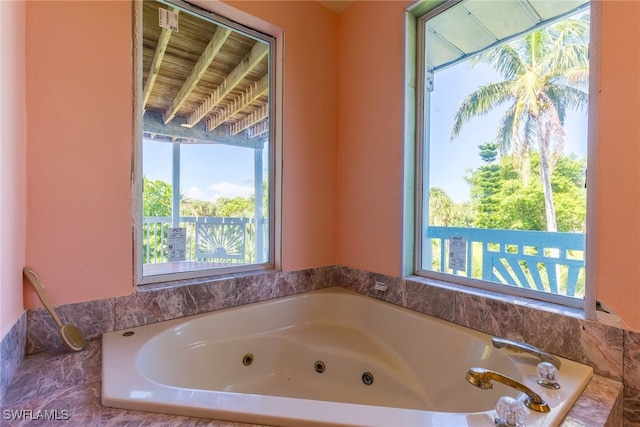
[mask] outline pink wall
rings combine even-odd
[[[28,152],[28,184],[27,263],[40,275],[54,304],[106,298],[130,293],[133,289],[132,261],[131,166],[132,140],[132,95],[131,6],[129,2],[96,1],[92,2],[28,2],[26,7],[27,103],[29,109]],[[33,290],[26,288],[27,306],[32,307],[35,300]]]
[[[0,201],[0,339],[6,334],[23,312],[22,285],[22,270],[25,260],[26,216],[26,123],[25,88],[25,6],[23,2],[0,1]]]
[[[340,15],[339,52],[339,100],[338,191],[338,262],[343,265],[395,276],[401,275],[402,231],[403,140],[404,112],[404,8],[407,2],[399,1],[378,2],[358,1]]]
[[[285,126],[284,133],[283,268],[289,270],[337,263],[396,276],[401,273],[403,84],[403,2],[356,2],[339,17],[314,2],[230,2],[230,4],[285,29]],[[130,6],[128,2],[28,2],[26,9],[27,104],[29,108],[27,262],[40,272],[56,304],[110,297],[133,292],[131,228],[130,156],[132,147]],[[638,197],[640,158],[638,151],[639,73],[638,2],[603,2],[603,52],[597,272],[598,297],[618,311],[639,330],[637,315],[640,293],[638,259],[640,204]],[[15,313],[21,312],[16,301],[9,303]],[[3,307],[8,293],[3,283]]]
[[[133,292],[130,167],[132,147],[131,7],[130,2],[29,2],[27,6],[27,100],[30,124],[29,134],[27,263],[37,271],[48,286],[52,301],[57,304],[106,298]],[[336,264],[336,203],[337,77],[337,34],[338,16],[314,2],[232,2],[235,6],[284,29],[286,34],[284,155],[287,160],[284,168],[283,231],[283,269],[290,270]],[[31,288],[25,289],[28,308],[39,304]]]
[[[635,1],[607,1],[603,2],[602,21],[601,83],[599,154],[597,243],[597,298],[615,310],[635,329],[640,329],[640,135],[640,3]]]
[[[405,1],[358,1],[340,15],[339,64],[338,231],[338,264],[391,275],[400,275],[401,269],[402,169],[403,105],[403,13]],[[639,125],[640,121],[640,21],[640,2],[604,0],[602,19],[602,64],[599,155],[597,285],[598,298],[618,312],[633,328],[640,329],[640,204],[638,187],[640,183]]]

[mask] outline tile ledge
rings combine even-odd
[[[594,375],[569,412],[562,422],[560,427],[608,427],[621,426],[623,422],[622,404],[623,384],[617,381]]]
[[[274,268],[263,268],[259,269],[235,272],[222,272],[215,274],[190,278],[186,278],[146,283],[137,284],[135,288],[137,293],[174,288],[177,288],[194,285],[200,285],[247,277],[257,277],[277,273],[282,273],[282,270]]]
[[[425,277],[412,275],[404,278],[407,281],[443,289],[460,292],[466,294],[490,299],[509,304],[517,305],[539,310],[567,316],[582,320],[584,320],[584,313],[582,309],[570,307],[555,303],[547,302],[525,297],[505,294],[495,291],[482,289]],[[600,316],[597,316],[598,322],[605,323],[600,321]]]

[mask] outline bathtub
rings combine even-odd
[[[493,390],[483,390],[466,383],[465,374],[472,366],[491,369],[523,383],[542,396],[552,409],[545,415],[528,410],[526,426],[554,426],[559,424],[593,375],[590,367],[561,358],[560,390],[547,390],[536,383],[536,358],[493,348],[489,336],[466,328],[339,288],[330,288],[302,294],[103,334],[102,405],[111,407],[278,426],[494,426],[495,404],[504,395],[522,399],[524,395],[495,381]]]

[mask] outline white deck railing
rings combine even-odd
[[[260,245],[259,240],[268,241],[268,222],[264,220],[261,228],[263,235],[258,235],[255,218],[188,217],[180,217],[179,226],[186,228],[186,261],[190,261],[247,264],[262,262],[266,259],[266,253],[257,253],[259,247],[269,245]],[[143,263],[148,264],[168,262],[168,241],[169,231],[173,226],[171,217],[144,217],[142,230],[143,252]]]

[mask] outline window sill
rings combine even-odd
[[[144,277],[138,281],[138,291],[144,291],[154,289],[161,289],[186,285],[196,284],[226,279],[239,276],[255,275],[276,270],[269,264],[244,264],[197,262],[180,261],[182,262],[163,263],[148,265],[143,268]]]
[[[413,275],[405,278],[405,280],[451,291],[459,292],[470,296],[486,298],[504,303],[535,308],[549,312],[580,319],[584,319],[584,310],[555,303],[542,301],[532,298],[508,294],[490,290],[486,290],[469,286],[421,276]]]

